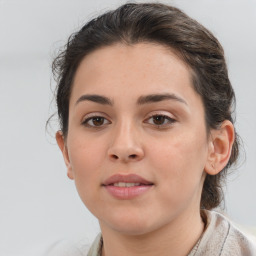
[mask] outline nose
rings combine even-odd
[[[108,157],[109,157],[111,161],[128,162],[140,161],[144,156],[144,151],[141,144],[141,139],[139,139],[139,135],[135,128],[128,124],[124,124],[117,127],[118,128],[113,131],[113,138],[112,143],[109,148],[108,151]]]

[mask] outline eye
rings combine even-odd
[[[157,127],[164,126],[162,127],[170,125],[175,122],[176,122],[176,120],[166,115],[156,114],[154,115],[152,115],[149,119],[148,117],[147,121],[149,124],[159,126]]]
[[[95,116],[87,118],[81,123],[84,125],[88,127],[101,127],[105,125],[110,124],[110,121],[109,121],[105,118],[101,116]]]

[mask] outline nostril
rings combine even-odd
[[[129,156],[131,159],[135,159],[136,158],[136,154],[133,154]]]
[[[111,156],[115,159],[118,159],[118,156],[117,155],[113,155]]]

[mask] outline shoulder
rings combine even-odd
[[[200,255],[209,255],[209,252],[211,252],[211,255],[219,255],[224,256],[228,255],[239,256],[256,256],[256,245],[250,237],[244,233],[231,223],[229,219],[222,214],[214,211],[204,211],[207,221],[206,229],[202,237],[199,247]]]
[[[62,240],[54,243],[50,246],[44,254],[43,256],[85,256],[88,254],[91,244],[83,241],[76,241]]]

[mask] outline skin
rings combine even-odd
[[[221,171],[228,161],[234,138],[234,130],[232,124],[228,121],[223,122],[221,128],[207,133],[204,117],[204,107],[201,99],[192,86],[190,68],[172,51],[162,46],[148,43],[141,43],[131,46],[117,44],[99,49],[84,58],[76,73],[70,98],[68,132],[67,137],[63,137],[61,132],[56,133],[56,138],[65,160],[69,178],[74,179],[79,194],[86,207],[98,218],[102,232],[104,243],[102,254],[106,256],[124,255],[187,255],[196,243],[205,228],[200,215],[200,201],[202,188],[206,173],[213,175]],[[102,185],[106,179],[115,174],[132,174],[139,175],[154,184],[147,192],[130,200],[119,200],[110,195]],[[157,102],[138,103],[139,98],[154,94],[172,95],[172,99],[163,99]],[[112,104],[102,104],[80,97],[84,95],[100,95],[108,98]],[[94,116],[101,116],[99,120],[89,119]],[[161,121],[159,125],[157,118]]]

